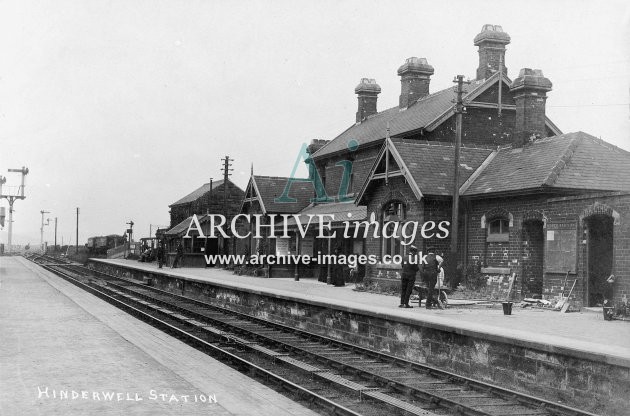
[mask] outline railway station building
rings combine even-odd
[[[512,38],[498,25],[485,25],[472,43],[478,47],[479,61],[475,79],[467,86],[464,96],[465,112],[463,116],[461,158],[459,168],[461,204],[459,231],[459,258],[445,260],[457,263],[462,275],[476,263],[489,282],[515,274],[517,293],[522,297],[534,295],[554,296],[575,280],[575,294],[585,307],[600,304],[604,292],[613,291],[615,301],[626,303],[630,281],[630,153],[584,132],[563,133],[545,114],[547,96],[552,90],[552,82],[538,69],[522,68],[515,79],[508,78],[506,48]],[[402,83],[398,106],[378,111],[377,104],[381,89],[374,79],[363,78],[353,91],[357,94],[357,110],[353,124],[331,141],[314,140],[309,148],[311,179],[317,176],[333,203],[311,203],[299,212],[339,213],[340,205],[350,200],[366,219],[373,215],[380,221],[450,222],[451,214],[456,127],[454,107],[457,92],[454,86],[432,92],[430,86],[434,69],[425,58],[410,57],[397,69]],[[353,241],[347,251],[380,256],[405,252],[399,238],[372,238],[368,235],[363,241]],[[380,264],[362,269],[362,275],[397,283],[401,266]],[[448,238],[418,238],[414,245],[425,251],[430,247],[447,254],[450,242]],[[349,180],[347,161],[352,165]],[[606,283],[611,274],[615,283]],[[281,183],[275,194],[283,192]]]
[[[227,182],[220,180],[204,184],[187,195],[181,198],[170,205],[170,228],[162,234],[166,242],[167,256],[167,265],[171,264],[175,257],[177,245],[181,242],[184,252],[184,265],[202,267],[206,264],[203,254],[229,254],[235,252],[235,238],[225,239],[221,237],[214,239],[184,238],[190,225],[193,215],[197,215],[203,232],[207,235],[210,227],[209,214],[220,214],[225,216],[228,222],[236,215],[243,199],[245,194],[240,188],[228,179]],[[191,231],[191,235],[198,235],[198,231]]]
[[[291,178],[286,177],[255,175],[252,171],[245,193],[245,197],[240,205],[239,214],[251,217],[255,215],[260,215],[262,224],[260,238],[256,238],[253,222],[239,221],[239,234],[248,237],[236,240],[238,254],[243,254],[248,256],[254,254],[278,254],[282,255],[305,250],[304,246],[300,247],[296,238],[270,238],[271,232],[271,226],[276,224],[275,218],[272,225],[271,217],[286,214],[296,214],[308,206],[314,194],[314,188],[312,182],[299,181],[291,184],[291,199],[288,203],[277,202]],[[295,270],[289,267],[278,266],[270,268],[253,268],[252,272],[270,277],[286,277],[294,274]],[[277,223],[280,224],[280,217]]]

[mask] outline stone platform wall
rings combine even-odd
[[[562,403],[599,414],[625,415],[629,406],[630,388],[629,360],[614,359],[600,355],[476,332],[396,317],[389,317],[345,307],[283,296],[277,296],[254,290],[247,291],[225,285],[183,279],[178,277],[155,273],[93,261],[89,267],[111,274],[141,280],[151,278],[155,287],[174,293],[181,294],[250,315],[309,331],[420,363],[424,363],[465,376]]]

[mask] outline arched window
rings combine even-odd
[[[382,255],[389,255],[391,256],[403,254],[400,233],[400,229],[405,219],[405,213],[404,204],[399,201],[391,201],[383,206],[381,227],[382,239]],[[395,227],[393,224],[387,225],[389,223],[399,223],[398,228],[398,235],[389,237],[393,232]],[[387,227],[386,232],[383,232],[383,227]]]
[[[488,227],[487,242],[505,242],[509,241],[509,227],[510,223],[508,219],[504,218],[497,218],[488,222]]]

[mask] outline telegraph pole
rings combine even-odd
[[[223,164],[223,175],[224,181],[223,185],[224,189],[223,188],[224,194],[224,214],[227,219],[227,196],[228,192],[227,185],[228,179],[231,174],[230,172],[233,171],[232,164],[234,160],[229,158],[229,156],[225,156],[222,160]]]
[[[44,223],[44,218],[45,214],[50,213],[49,211],[42,210],[40,211],[41,215],[41,219],[40,236],[40,243],[42,251],[43,253],[44,251],[44,240],[43,236],[44,232],[44,227],[45,225],[49,225],[50,221],[50,218],[47,219],[46,223]]]
[[[210,209],[212,201],[212,193],[213,181],[213,177],[210,177],[209,184],[208,203],[207,212],[208,216],[210,213]]]
[[[233,171],[232,165],[233,159],[226,155],[222,160],[223,164],[223,176],[224,180],[223,184],[224,208],[223,206],[224,215],[227,222],[228,212],[227,204],[228,190],[228,179],[231,174],[230,172]],[[226,255],[228,253],[227,240],[223,238],[224,244],[223,250]]]
[[[22,169],[8,169],[8,172],[12,172],[21,173],[21,184],[18,191],[15,195],[6,194],[2,193],[2,184],[6,183],[6,178],[0,176],[0,198],[6,198],[9,203],[8,233],[7,246],[8,252],[11,253],[12,251],[12,225],[13,221],[12,217],[13,213],[13,205],[15,201],[19,199],[21,200],[25,199],[24,193],[25,185],[25,176],[29,173],[29,169],[25,167],[20,168]]]
[[[503,57],[504,56],[500,55],[499,64],[499,72],[498,93],[498,116],[500,117],[502,114],[502,87],[503,81],[502,83],[503,67]]]
[[[57,252],[57,229],[58,219],[59,218],[55,217],[54,222],[54,242],[55,252]]]
[[[449,263],[451,267],[451,275],[453,279],[457,273],[458,257],[458,238],[459,216],[459,177],[460,153],[462,133],[462,120],[465,109],[463,102],[463,85],[471,83],[464,81],[464,75],[457,75],[453,82],[457,83],[457,100],[455,105],[456,121],[456,137],[455,144],[453,192],[451,232],[451,236],[450,259]]]
[[[78,247],[79,229],[79,207],[77,207],[76,210],[76,240],[75,253],[78,254]]]

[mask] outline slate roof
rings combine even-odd
[[[254,175],[253,177],[259,197],[264,205],[265,213],[269,214],[274,213],[285,213],[290,214],[297,213],[310,204],[311,199],[315,197],[312,182],[292,182],[288,196],[297,200],[296,202],[275,202],[275,198],[279,198],[283,193],[289,178],[285,177],[278,177]]]
[[[538,140],[521,148],[508,147],[500,149],[492,160],[481,172],[464,193],[465,196],[480,195],[545,188],[591,190],[608,190],[621,191],[630,190],[630,153],[583,132],[575,132]]]
[[[438,195],[451,196],[453,192],[453,168],[455,152],[452,145],[442,143],[438,144],[397,141],[392,140],[395,151],[399,154],[423,195]],[[462,147],[460,151],[459,186],[463,185],[493,152],[489,149]]]
[[[184,197],[169,205],[170,207],[187,203],[194,202],[205,194],[210,191],[210,183],[205,183],[200,187]],[[217,188],[223,184],[224,180],[218,180],[212,182],[212,188],[213,190]]]
[[[313,204],[308,206],[298,213],[303,229],[308,222],[308,215],[316,215],[311,221],[310,228],[317,228],[319,223],[319,219],[318,215],[328,214],[329,215],[334,215],[334,220],[331,220],[330,217],[326,217],[326,220],[334,224],[344,221],[361,221],[367,218],[367,206],[358,206],[354,204],[354,200],[349,202],[342,202]],[[287,226],[295,226],[296,222],[294,218],[287,219]]]
[[[380,112],[369,117],[361,123],[353,125],[313,154],[314,158],[346,150],[350,140],[355,139],[360,147],[385,138],[386,130],[389,122],[390,136],[394,137],[403,133],[419,129],[427,125],[453,106],[452,100],[456,99],[456,93],[452,87],[447,89],[431,94],[419,100],[404,111],[400,111],[398,106]]]
[[[190,216],[189,217],[179,223],[172,228],[163,233],[165,234],[163,235],[172,236],[177,236],[184,233],[188,228],[190,224],[190,220],[194,217]]]
[[[450,87],[421,98],[402,112],[398,106],[380,112],[369,117],[362,122],[351,126],[331,141],[314,153],[313,157],[316,158],[347,150],[348,143],[352,139],[356,140],[361,147],[384,139],[388,123],[390,130],[390,137],[402,137],[406,134],[425,128],[430,130],[440,124],[440,119],[452,110],[456,99],[456,87]],[[471,101],[483,90],[498,81],[499,72],[485,80],[472,81],[466,88],[467,92],[463,97],[464,102]],[[502,81],[508,85],[512,82],[507,76],[503,75]],[[551,124],[548,118],[547,123]]]

